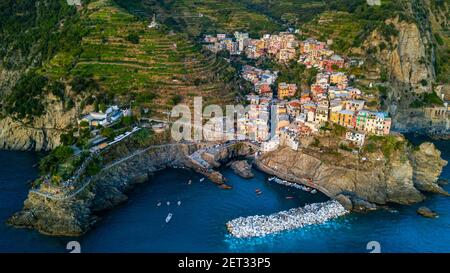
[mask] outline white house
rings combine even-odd
[[[289,147],[293,150],[298,150],[299,144],[298,138],[298,134],[289,128],[285,127],[281,129],[280,140],[281,138],[281,144],[285,145]]]
[[[305,123],[307,120],[307,115],[304,113],[300,113],[295,119],[296,122],[300,122]]]
[[[365,141],[365,134],[360,132],[354,131],[348,131],[346,134],[346,139],[351,142],[359,146],[363,146]]]
[[[261,143],[261,151],[264,153],[276,150],[280,144],[280,140],[279,140],[278,136],[274,136],[274,137],[267,141]]]
[[[315,112],[313,111],[308,111],[307,114],[307,121],[311,122],[315,120]]]
[[[118,111],[119,109],[120,108],[116,105],[112,105],[114,106],[110,106],[105,112],[108,116],[109,115],[115,111]]]
[[[71,6],[80,6],[82,5],[81,0],[67,0],[67,4]]]
[[[107,115],[106,113],[92,112],[82,118],[79,122],[86,121],[90,126],[94,126],[103,125],[107,124]]]
[[[381,4],[381,0],[367,0],[367,4],[371,6],[377,5],[380,6]]]

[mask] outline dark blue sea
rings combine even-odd
[[[246,239],[231,238],[227,233],[224,223],[236,217],[271,213],[303,205],[307,203],[327,201],[327,198],[319,193],[315,195],[268,182],[265,174],[255,171],[255,178],[247,180],[238,177],[229,170],[225,170],[224,174],[229,180],[232,190],[222,190],[209,181],[199,182],[200,176],[190,171],[179,169],[166,170],[156,174],[149,183],[139,186],[129,193],[129,202],[101,215],[101,221],[86,235],[79,238],[49,237],[28,229],[15,229],[4,224],[5,220],[16,211],[20,210],[27,195],[30,180],[37,176],[37,171],[33,166],[39,158],[34,153],[0,151],[0,252],[67,252],[66,247],[67,242],[74,240],[80,241],[82,252],[369,252],[366,247],[369,241],[378,241],[382,252],[450,252],[450,198],[430,194],[425,202],[411,206],[393,206],[394,211],[383,210],[360,214],[353,214],[319,225],[260,238]],[[416,215],[416,209],[423,204],[438,212],[440,217],[436,219],[428,219]],[[450,142],[435,141],[445,160],[450,160]],[[443,178],[450,179],[450,165],[442,173]],[[165,218],[169,212],[173,214],[171,221],[165,224]],[[425,139],[416,137],[411,140],[417,144]],[[261,195],[254,194],[257,188],[263,191]],[[188,179],[192,179],[192,184],[188,185]],[[287,195],[295,198],[286,199]],[[156,206],[161,201],[161,207]]]

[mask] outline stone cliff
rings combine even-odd
[[[437,183],[440,173],[447,162],[441,159],[439,151],[430,143],[424,143],[416,150],[409,149],[408,156],[398,151],[394,152],[388,159],[384,158],[382,153],[373,153],[364,160],[351,153],[346,154],[338,159],[329,157],[320,153],[305,149],[294,151],[286,146],[276,151],[266,154],[259,158],[257,164],[262,170],[288,180],[293,177],[298,178],[311,179],[314,186],[329,196],[337,199],[349,207],[352,201],[361,200],[382,205],[389,203],[409,204],[422,201],[424,197],[421,191],[446,193]]]
[[[410,131],[418,129],[430,129],[438,127],[443,129],[448,127],[448,118],[429,115],[424,107],[411,107],[412,103],[423,98],[423,94],[430,94],[439,90],[448,90],[448,84],[440,85],[442,80],[437,78],[436,63],[438,46],[434,34],[438,31],[435,26],[447,25],[447,19],[437,24],[435,18],[440,10],[433,9],[428,1],[415,0],[406,4],[405,11],[411,18],[407,20],[400,17],[392,18],[385,21],[386,26],[392,26],[395,33],[387,37],[378,29],[372,32],[366,40],[361,48],[354,48],[353,53],[367,56],[369,63],[369,76],[366,80],[373,82],[382,81],[381,85],[388,90],[380,96],[383,101],[383,108],[392,115],[395,129],[402,131]],[[370,76],[377,73],[378,77]]]
[[[63,104],[60,100],[49,94],[46,100],[47,110],[44,116],[36,117],[32,120],[18,120],[11,117],[5,117],[0,120],[0,149],[17,150],[30,150],[43,151],[50,150],[60,145],[60,138],[61,134],[65,133],[77,123],[77,118],[80,111],[77,106],[69,110],[65,109]]]
[[[6,223],[19,227],[33,228],[44,234],[67,236],[77,236],[82,234],[89,230],[99,219],[96,215],[97,212],[111,208],[127,200],[126,192],[133,188],[137,184],[147,182],[154,172],[161,169],[172,166],[183,166],[186,159],[185,155],[192,153],[195,147],[191,145],[179,144],[149,150],[143,154],[101,172],[92,178],[92,182],[80,193],[74,197],[64,200],[55,200],[47,199],[31,192],[25,200],[23,210],[15,214]]]

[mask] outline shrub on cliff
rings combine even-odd
[[[151,137],[151,133],[149,129],[145,128],[143,128],[134,134],[133,140],[135,140],[140,147],[145,146],[149,141]]]
[[[410,107],[415,108],[427,107],[432,106],[443,106],[443,102],[435,92],[433,92],[431,93],[421,94],[415,101],[410,104]]]
[[[39,74],[34,71],[31,71],[21,78],[17,83],[12,89],[11,93],[6,97],[5,105],[5,109],[7,114],[12,115],[20,119],[29,118],[31,119],[36,116],[40,116],[44,114],[44,106],[42,101],[44,93],[44,89],[47,83],[48,79]]]
[[[101,135],[102,136],[107,138],[111,140],[112,139],[115,137],[115,133],[113,129],[109,127],[105,128],[102,128],[100,133]]]
[[[100,159],[99,158],[95,158],[87,165],[85,174],[88,176],[92,176],[95,175],[101,171]]]
[[[84,91],[98,90],[99,88],[98,84],[96,81],[89,77],[85,77],[75,76],[70,83],[71,87],[72,85],[72,90],[76,92],[76,93],[80,93]]]
[[[377,152],[375,151],[379,150],[382,152],[386,159],[389,159],[394,152],[395,151],[403,151],[405,142],[406,141],[400,140],[396,137],[392,135],[382,136],[381,136],[372,135],[368,137],[368,142],[366,146],[365,147],[365,151],[369,153]]]
[[[63,163],[73,156],[73,151],[71,147],[62,145],[63,146],[59,146],[53,150],[50,154],[40,160],[39,165],[39,169],[42,174],[51,174],[53,175],[57,173],[59,165]]]

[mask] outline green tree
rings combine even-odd
[[[113,139],[115,136],[114,130],[112,128],[108,127],[106,128],[101,129],[101,132],[100,132],[102,136],[107,138],[109,139]]]
[[[172,96],[170,100],[170,102],[172,105],[176,105],[180,103],[182,100],[182,96],[177,94],[177,95]]]
[[[124,116],[121,121],[121,124],[124,126],[131,126],[134,122],[134,120],[132,116]]]
[[[140,40],[140,38],[138,34],[134,33],[130,33],[126,38],[128,41],[134,44],[139,44]]]

